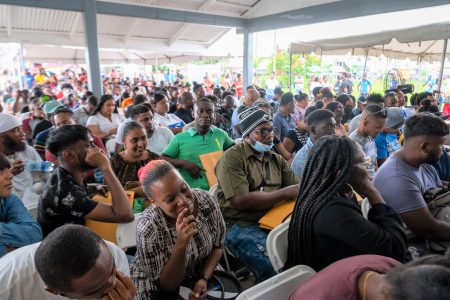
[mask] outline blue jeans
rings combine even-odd
[[[241,261],[246,264],[249,269],[256,275],[257,283],[276,275],[268,256],[266,248],[267,233],[260,229],[258,225],[253,225],[245,227],[235,224],[227,232],[225,239],[225,245],[231,253]]]

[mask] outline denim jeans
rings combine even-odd
[[[258,283],[275,275],[276,274],[268,257],[266,247],[267,233],[260,229],[258,225],[253,225],[245,227],[235,224],[227,232],[225,239],[225,245],[232,254],[249,268],[255,275]]]

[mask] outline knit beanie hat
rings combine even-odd
[[[253,106],[242,112],[238,115],[240,122],[240,128],[242,133],[242,137],[246,137],[258,126],[262,123],[267,122],[271,122],[272,120],[269,114],[263,110],[257,107]]]

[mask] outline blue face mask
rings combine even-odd
[[[265,144],[255,140],[255,142],[254,146],[252,142],[250,142],[250,144],[255,151],[262,153],[267,152],[271,150],[273,146],[273,142],[269,145]]]

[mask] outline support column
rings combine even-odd
[[[293,58],[293,54],[291,53],[291,49],[289,49],[289,92],[293,91],[292,90],[292,70]]]
[[[439,77],[438,92],[439,90],[438,99],[439,100],[441,96],[441,90],[443,74],[444,70],[446,53],[447,51],[447,45],[448,39],[445,39],[444,42],[442,53],[440,70]]]
[[[247,87],[253,83],[253,33],[248,31],[249,30],[244,30],[244,35],[243,68],[243,75],[244,91],[245,91]]]
[[[100,62],[98,41],[97,34],[97,9],[96,0],[83,0],[83,7],[84,11],[83,14],[86,52],[85,53],[85,58],[87,66],[88,82],[89,90],[93,92],[96,96],[100,97],[102,94],[102,89],[100,69]]]
[[[365,51],[365,55],[364,64],[362,77],[364,77],[365,72],[366,74],[367,61],[368,57],[369,49],[366,49]]]

